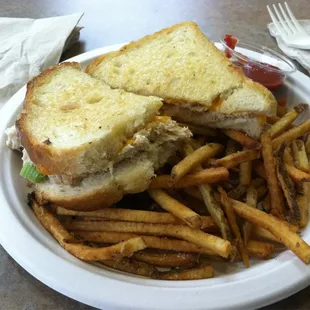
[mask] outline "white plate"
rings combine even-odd
[[[55,290],[61,293],[86,304],[105,309],[179,309],[246,309],[260,307],[275,302],[301,290],[309,284],[310,276],[310,269],[289,251],[285,251],[272,260],[255,262],[254,266],[246,270],[240,267],[231,267],[225,272],[212,279],[191,281],[170,282],[147,279],[97,267],[83,262],[75,258],[62,249],[58,244],[41,226],[26,203],[26,189],[24,181],[19,175],[21,164],[20,156],[6,147],[4,129],[13,124],[23,101],[26,88],[24,87],[15,94],[3,108],[0,113],[0,178],[1,182],[0,197],[1,212],[0,219],[0,240],[3,247],[21,266],[38,279]],[[285,82],[288,92],[289,102],[294,105],[301,102],[310,102],[310,79],[300,72],[296,72]],[[122,45],[115,45],[85,53],[70,60],[80,62],[84,67],[96,57],[104,53],[118,49]],[[310,244],[310,227],[303,232],[303,238]],[[241,50],[244,54],[250,54],[245,50]]]

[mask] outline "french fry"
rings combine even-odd
[[[228,192],[228,196],[231,198],[239,200],[240,199],[244,196],[247,190],[247,186],[242,184],[239,184],[239,185],[230,191]]]
[[[181,220],[188,225],[193,228],[199,229],[201,226],[202,222],[200,216],[195,212],[175,199],[170,196],[164,191],[160,189],[149,189],[148,192],[151,198],[156,202],[165,210],[169,212]]]
[[[225,152],[225,156],[228,156],[229,155],[237,152],[239,148],[238,149],[238,145],[236,141],[229,139],[231,140],[228,140]]]
[[[307,198],[307,194],[300,194],[302,195],[297,195],[296,200],[297,198],[297,204],[299,208],[300,219],[299,222],[299,226],[302,228],[306,227],[309,221],[309,209],[308,211],[309,206],[309,202]],[[307,185],[309,184],[304,184]]]
[[[126,258],[123,258],[119,260],[109,260],[101,261],[100,264],[110,267],[114,269],[129,273],[147,277],[153,277],[151,276],[159,271],[153,266],[142,262],[138,262],[134,260]]]
[[[287,131],[276,138],[272,140],[272,146],[275,150],[276,149],[283,143],[287,143],[296,139],[302,136],[310,131],[310,120],[307,120],[301,124]]]
[[[247,191],[246,199],[246,203],[250,206],[254,208],[256,208],[258,199],[257,191],[255,188],[251,187],[249,187]],[[242,227],[244,244],[247,245],[250,239],[252,231],[252,225],[250,222],[246,221],[245,221]]]
[[[164,236],[182,239],[193,243],[200,247],[204,247],[213,251],[220,256],[227,258],[231,250],[231,246],[230,242],[216,236],[197,230],[196,230],[184,225],[160,224],[139,223],[114,221],[95,222],[77,221],[73,221],[66,224],[66,228],[75,231],[101,231],[124,232],[161,236]]]
[[[93,248],[82,244],[72,243],[66,243],[64,240],[68,238],[72,238],[72,236],[61,224],[55,216],[44,207],[39,205],[33,200],[32,203],[32,207],[35,214],[38,219],[44,227],[60,244],[64,249],[74,256],[82,260],[91,261],[98,261],[112,259],[116,259],[120,258],[124,256],[131,256],[135,252],[146,248],[146,244],[142,238],[140,237],[133,238],[123,242],[107,247]]]
[[[257,209],[251,208],[246,204],[235,200],[229,199],[235,212],[241,217],[249,221],[266,229],[271,233],[278,239],[288,248],[292,251],[302,260],[307,264],[309,264],[310,258],[310,247],[299,235],[295,233],[282,221],[275,217]]]
[[[252,175],[252,161],[248,161],[240,164],[239,180],[239,184],[246,186],[247,186],[250,184]]]
[[[277,116],[282,117],[287,113],[287,99],[285,98],[281,98],[278,100],[277,111]]]
[[[279,116],[275,115],[271,116],[267,116],[267,123],[271,124],[272,125],[279,121],[281,118]]]
[[[250,183],[250,186],[254,188],[257,188],[261,186],[265,185],[265,180],[262,178],[254,178],[256,179],[252,179]]]
[[[253,240],[249,240],[246,247],[248,252],[251,257],[253,256],[256,257],[263,259],[267,259],[271,258],[274,252],[275,247],[273,244],[259,241]]]
[[[294,182],[310,182],[310,174],[304,172],[296,168],[295,167],[288,164],[285,164],[285,167],[289,176],[291,177]]]
[[[238,226],[236,220],[235,215],[230,202],[226,193],[222,188],[219,188],[219,193],[220,191],[222,205],[224,209],[226,215],[232,231],[235,236],[236,240],[236,245],[240,253],[243,260],[244,264],[247,268],[250,266],[248,254],[246,249],[244,245],[244,241],[243,240]]]
[[[297,168],[307,173],[309,172],[309,164],[304,142],[301,140],[295,140],[291,142],[295,163]]]
[[[189,188],[185,188],[184,191],[187,194],[199,200],[203,201],[203,198],[198,188],[196,187],[187,187]]]
[[[256,237],[256,238],[263,239],[274,242],[280,243],[282,242],[267,230],[263,228],[256,225],[253,225],[252,228],[252,235]]]
[[[205,161],[213,157],[223,150],[223,146],[220,144],[214,143],[210,143],[208,144],[203,146],[199,148],[192,153],[187,156],[176,165],[172,168],[171,175],[172,183],[176,183],[177,182],[185,175],[194,168],[198,166]]]
[[[260,177],[266,180],[267,178],[265,168],[263,162],[262,162],[259,160],[254,160],[252,164],[252,167],[256,174]]]
[[[293,158],[292,153],[291,145],[289,143],[287,146],[286,144],[283,155],[283,159],[286,165],[287,164],[293,166],[295,166],[295,163]]]
[[[253,139],[246,135],[242,132],[237,130],[231,129],[223,129],[222,132],[227,136],[239,143],[245,147],[250,150],[253,149],[259,149],[261,146],[259,142],[258,141]]]
[[[213,251],[205,248],[199,247],[194,244],[187,241],[181,240],[172,239],[165,237],[160,237],[130,233],[116,232],[111,231],[106,232],[79,231],[75,233],[76,236],[81,238],[86,241],[101,243],[109,243],[113,244],[121,242],[138,236],[143,237],[143,239],[147,245],[147,248],[163,250],[179,252],[185,252],[203,254],[208,256],[212,256],[217,255]]]
[[[285,130],[289,128],[291,124],[295,121],[298,116],[306,107],[306,105],[305,104],[301,104],[297,106],[296,105],[295,109],[287,113],[272,126],[268,131],[272,139],[278,136],[284,132]]]
[[[268,195],[270,194],[266,195],[262,202],[262,206],[264,210],[268,213],[270,212],[270,195]]]
[[[203,265],[201,266],[196,268],[184,270],[172,270],[167,272],[163,272],[153,275],[154,278],[164,280],[192,280],[205,279],[210,278],[214,276],[214,272],[212,266],[210,265]]]
[[[183,127],[187,127],[192,133],[196,135],[211,136],[213,137],[218,136],[218,131],[215,129],[209,128],[202,126],[190,124],[184,123],[179,123],[177,124]]]
[[[223,212],[218,202],[215,200],[213,195],[211,186],[206,184],[207,185],[200,186],[199,189],[203,197],[203,199],[208,210],[215,223],[216,223],[219,228],[221,232],[222,237],[226,240],[230,240],[230,230],[227,222]]]
[[[216,168],[211,168],[202,170],[185,176],[177,183],[172,185],[173,188],[185,188],[202,184],[210,184],[217,183],[224,180],[228,180],[229,173],[227,169],[223,167]],[[171,188],[171,182],[170,184],[171,176],[169,175],[160,175],[151,180],[149,188],[153,189],[156,188],[160,188],[164,189],[167,188]]]
[[[257,150],[248,150],[244,151],[241,151],[237,153],[231,154],[222,158],[215,160],[211,165],[215,166],[213,167],[218,167],[222,166],[228,169],[229,169],[238,165],[244,162],[250,161],[256,159],[260,158],[260,152]]]
[[[135,260],[149,264],[161,267],[188,267],[186,268],[194,267],[198,262],[198,256],[193,254],[187,253],[161,253],[147,252],[141,251],[139,252],[134,254],[133,257]]]
[[[305,143],[305,147],[308,158],[309,161],[310,159],[310,136],[309,132],[306,136]]]
[[[252,232],[255,237],[260,238],[275,242],[282,243],[282,242],[267,230],[263,228],[256,225],[253,225],[253,227]],[[292,232],[297,233],[299,232],[299,228],[295,225],[283,221],[282,224],[287,226]]]
[[[265,185],[261,185],[263,186],[258,186],[260,187],[256,188],[257,193],[257,197],[258,201],[260,201],[264,198],[268,191],[268,189]]]
[[[270,200],[271,206],[271,213],[275,216],[280,217],[278,218],[283,218],[283,212],[284,202],[283,195],[281,191],[277,177],[276,166],[276,161],[273,155],[273,151],[271,141],[270,134],[266,133],[261,136],[262,150],[262,155],[263,157],[265,170],[267,178],[267,182],[269,187],[271,202]]]
[[[183,221],[181,221],[170,213],[159,212],[139,210],[126,209],[110,208],[102,209],[94,211],[86,211],[88,212],[70,210],[60,207],[56,207],[56,214],[60,215],[75,216],[81,216],[88,220],[101,220],[99,219],[117,220],[135,222],[155,223],[164,224],[183,224]],[[201,229],[215,228],[216,226],[214,222],[210,216],[201,216]]]
[[[296,193],[294,185],[285,167],[285,165],[282,158],[284,149],[284,145],[283,144],[280,148],[279,155],[276,160],[277,162],[277,175],[282,189],[290,210],[294,220],[299,221],[300,219],[300,212],[296,198]],[[272,200],[272,195],[271,197],[271,202]]]
[[[198,136],[195,140],[196,140],[198,145],[201,146],[205,145],[207,142],[207,136],[203,135]]]

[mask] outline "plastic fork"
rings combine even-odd
[[[302,49],[310,49],[310,36],[300,24],[293,14],[291,10],[286,2],[284,2],[285,8],[284,10],[281,4],[282,3],[278,3],[278,9],[274,4],[273,7],[275,14],[273,12],[271,8],[267,5],[267,9],[272,20],[279,34],[285,43],[286,45],[297,48]]]

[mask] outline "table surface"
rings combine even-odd
[[[228,33],[238,34],[240,38],[258,43],[269,47],[278,50],[275,40],[270,35],[266,27],[270,20],[265,6],[278,1],[271,0],[135,0],[23,0],[0,0],[0,17],[16,17],[39,18],[56,16],[79,12],[85,13],[80,23],[83,28],[79,41],[63,55],[64,59],[104,46],[133,40],[179,22],[189,20],[197,22],[208,37],[214,41],[218,41],[223,34]],[[60,294],[54,291],[38,281],[19,266],[0,245],[0,309],[12,310],[19,309],[33,310],[38,309],[77,309],[94,309]],[[264,308],[265,310],[278,309],[310,309],[310,286],[302,291],[280,302]],[[299,19],[305,19],[310,17],[310,9],[309,0],[294,0],[289,3],[292,10]]]

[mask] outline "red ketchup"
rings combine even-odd
[[[238,66],[242,68],[244,74],[248,77],[264,86],[269,89],[275,89],[279,87],[283,84],[285,78],[285,74],[281,73],[279,68],[275,66],[269,64],[263,63],[259,63],[252,61],[245,56],[235,51],[237,58],[239,54],[243,59],[238,58],[234,63]],[[237,43],[238,43],[238,39],[232,35],[225,35],[224,40],[225,44],[230,48],[234,50]],[[227,48],[224,53],[228,58],[232,58],[232,53]],[[274,69],[278,70],[280,71],[275,71]]]

